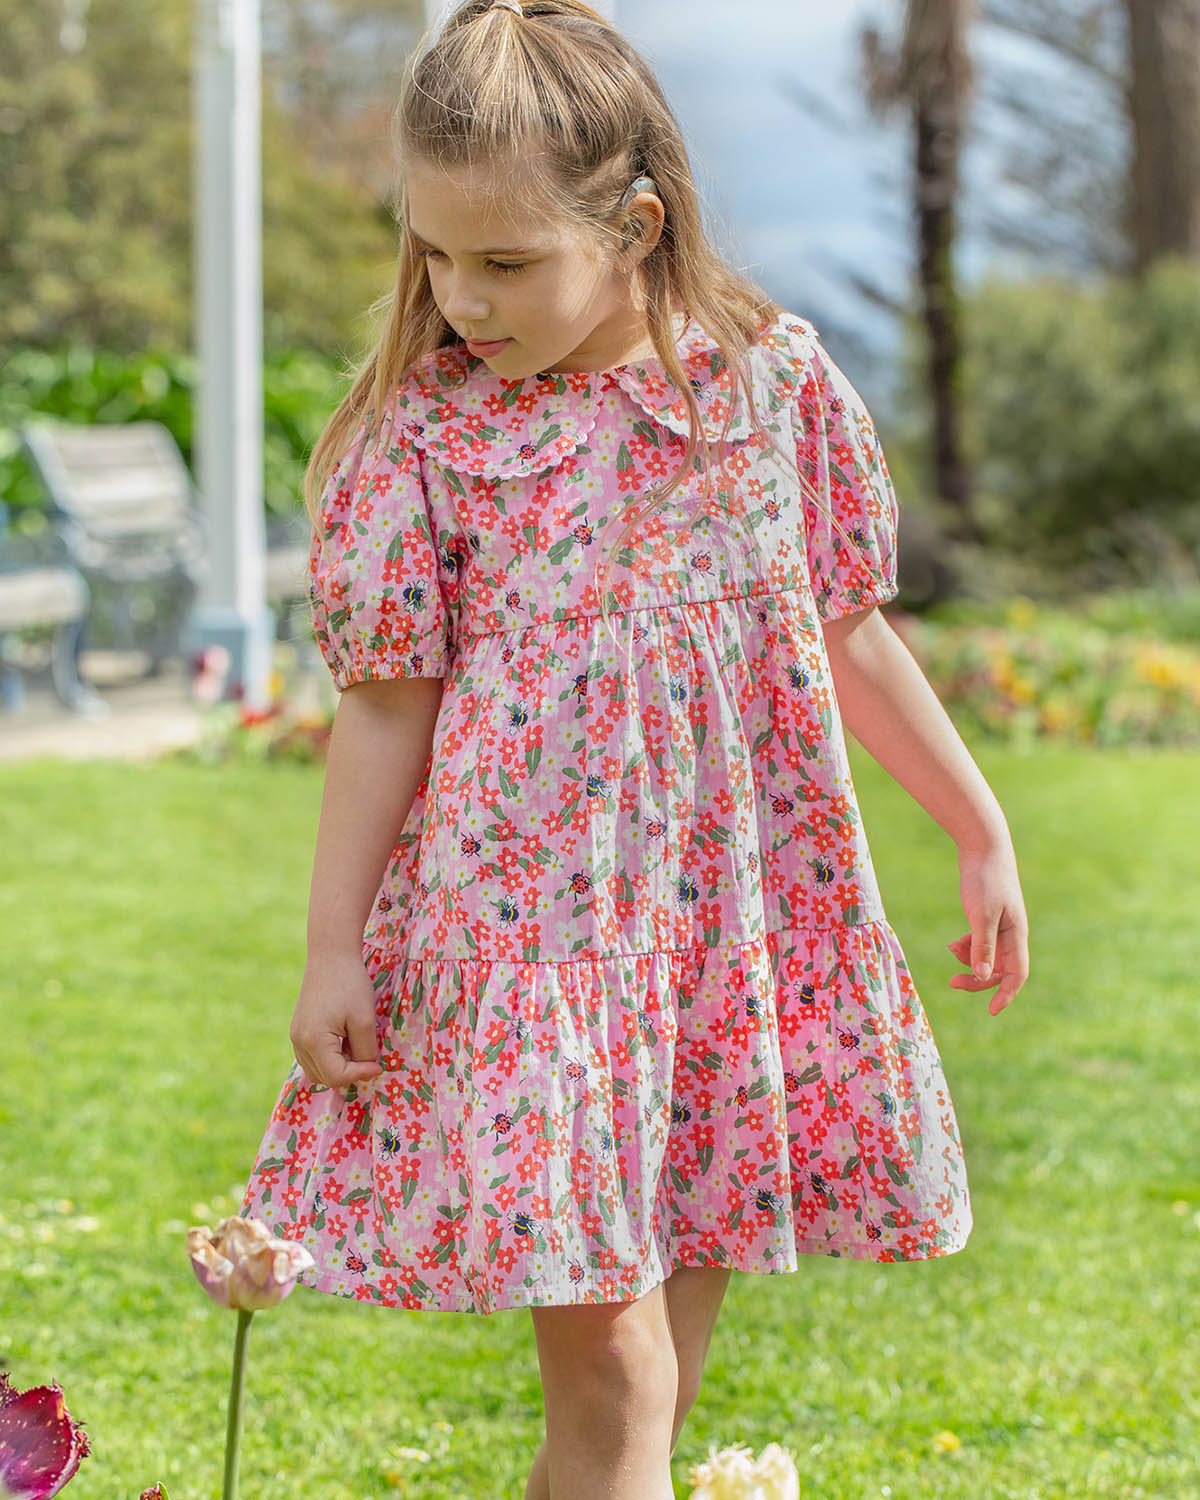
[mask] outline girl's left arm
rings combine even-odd
[[[1000,805],[910,651],[874,606],[822,623],[842,723],[881,766],[911,794],[953,839],[958,849],[961,896],[970,931],[947,946],[970,971],[951,977],[950,986],[974,992],[999,985],[988,1007],[995,1016],[1015,997],[1029,975],[1028,925],[1009,828]]]

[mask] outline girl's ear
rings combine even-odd
[[[627,217],[627,226],[620,245],[620,253],[624,254],[631,245],[637,243],[642,252],[641,258],[650,253],[660,239],[665,220],[665,210],[659,198],[649,191],[638,194],[629,206]]]

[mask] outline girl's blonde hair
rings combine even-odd
[[[742,387],[754,432],[786,462],[754,407],[747,354],[766,328],[786,311],[752,281],[731,268],[707,239],[681,130],[650,67],[623,35],[581,0],[524,0],[521,16],[488,0],[463,0],[435,36],[425,33],[407,64],[393,123],[398,164],[420,161],[446,171],[489,165],[495,193],[502,193],[506,166],[536,162],[528,208],[553,223],[588,231],[613,253],[641,233],[641,222],[621,208],[628,188],[639,175],[651,176],[666,214],[660,239],[638,265],[648,331],[658,357],[685,402],[691,432],[677,473],[632,504],[613,550],[623,547],[635,527],[655,512],[691,473],[703,437],[706,499],[712,492],[712,447],[704,433],[697,399],[676,347],[675,312],[694,318],[720,352],[734,378],[725,431],[736,414],[736,390]],[[396,286],[370,307],[371,315],[386,315],[375,346],[350,375],[353,382],[313,448],[304,477],[306,506],[318,525],[321,490],[366,415],[377,431],[389,398],[412,363],[460,339],[439,311],[411,237],[403,177],[399,173],[392,208],[401,230]],[[829,511],[802,472],[799,480],[822,510]],[[611,562],[603,569],[602,618],[605,610]],[[721,488],[717,500],[726,509],[729,491]]]

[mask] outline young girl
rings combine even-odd
[[[307,478],[315,524],[311,590],[318,641],[341,695],[330,748],[310,900],[307,961],[290,1033],[295,1052],[241,1205],[314,1254],[305,1285],[387,1307],[461,1311],[532,1310],[547,1423],[524,1500],[671,1500],[670,1456],[691,1404],[730,1272],[790,1274],[806,1253],[892,1261],[944,1256],[965,1245],[972,1218],[954,1110],[930,1029],[880,898],[846,757],[844,725],[956,841],[968,931],[948,945],[967,970],[950,981],[1004,1009],[1027,979],[1027,927],[1013,851],[1003,813],[912,658],[876,608],[896,594],[896,503],[870,415],[807,321],[780,308],[709,246],[678,125],[644,59],[581,0],[467,0],[413,59],[398,110],[400,268],[382,336],[314,449]]]

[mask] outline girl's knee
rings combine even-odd
[[[678,1390],[678,1369],[670,1328],[659,1287],[652,1293],[632,1303],[531,1308],[542,1375],[547,1394],[587,1403],[604,1398],[661,1404],[673,1410]]]

